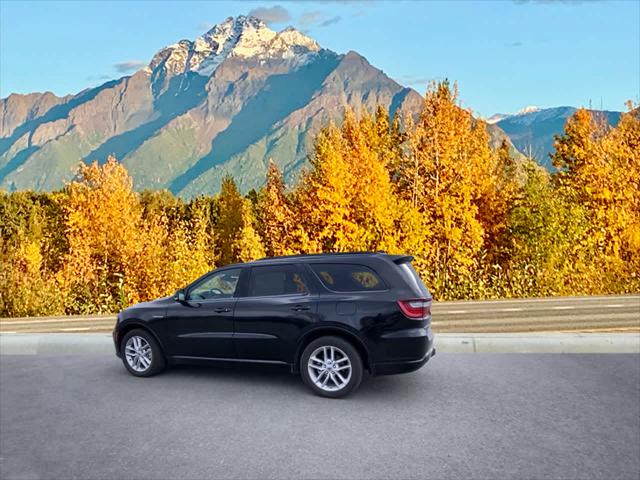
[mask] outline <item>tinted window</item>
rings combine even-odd
[[[241,269],[230,269],[214,273],[202,280],[189,290],[189,299],[196,300],[228,298],[233,297],[240,277]]]
[[[371,269],[363,265],[351,264],[311,264],[310,266],[318,276],[322,282],[328,289],[341,292],[360,291],[368,291],[385,290],[387,287],[378,275]]]
[[[308,289],[300,272],[293,266],[283,265],[285,266],[272,266],[256,267],[252,268],[252,272],[249,291],[249,296],[268,296],[294,294],[303,294],[308,293]]]
[[[404,279],[405,279],[412,290],[418,297],[430,297],[428,290],[415,270],[411,263],[406,262],[400,264],[399,267],[401,273]]]

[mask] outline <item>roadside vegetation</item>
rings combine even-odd
[[[550,174],[531,161],[512,157],[507,143],[493,151],[484,124],[458,105],[457,92],[445,82],[429,87],[420,118],[390,118],[382,107],[372,115],[347,112],[340,126],[330,124],[317,135],[309,168],[294,185],[286,186],[275,163],[270,163],[264,188],[241,195],[232,178],[225,179],[218,195],[198,197],[186,202],[165,191],[134,192],[128,171],[112,157],[105,164],[80,165],[76,179],[57,193],[0,192],[0,316],[114,312],[131,304],[169,294],[216,266],[273,255],[341,251],[380,250],[413,254],[421,276],[438,300],[639,292],[640,283],[640,111],[631,104],[615,129],[581,109],[567,122],[564,134],[556,138],[553,161],[559,172]]]

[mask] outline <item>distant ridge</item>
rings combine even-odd
[[[496,120],[496,114],[487,121],[494,119],[493,123],[502,129],[509,137],[518,150],[528,156],[532,156],[541,165],[548,169],[554,170],[549,156],[553,151],[554,136],[563,133],[566,120],[576,112],[578,108],[567,106],[560,107],[549,108],[527,107],[514,115],[503,115]],[[609,124],[616,126],[622,112],[593,110],[596,115],[604,116]]]

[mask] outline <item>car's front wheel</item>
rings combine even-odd
[[[322,396],[333,398],[346,396],[357,388],[362,380],[363,372],[362,360],[358,352],[352,344],[342,338],[330,336],[317,338],[309,344],[302,353],[300,363],[300,371],[304,382],[316,393]]]
[[[127,333],[123,339],[121,345],[121,357],[126,368],[132,375],[142,377],[148,377],[156,374],[162,371],[165,367],[165,359],[160,347],[154,337],[147,331],[140,329],[136,329]]]

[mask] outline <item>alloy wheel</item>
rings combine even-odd
[[[350,359],[340,348],[333,346],[321,346],[314,350],[309,359],[307,367],[310,378],[317,387],[328,392],[333,392],[341,390],[349,383],[352,373],[352,367]]]
[[[138,336],[133,336],[127,340],[125,347],[125,354],[126,360],[130,368],[137,372],[144,372],[152,365],[152,350],[150,345],[145,338]]]

